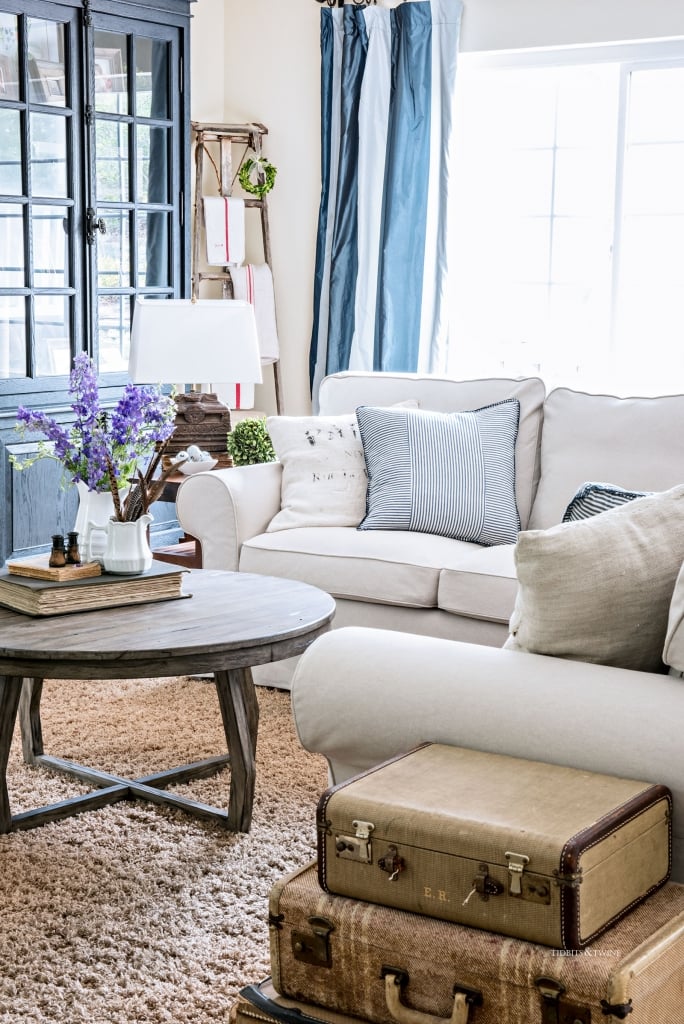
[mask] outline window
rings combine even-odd
[[[623,394],[657,394],[684,389],[684,42],[495,55],[462,60],[457,84],[455,179],[452,231],[453,300],[447,372],[458,377],[494,374],[543,376],[549,388],[560,385]]]

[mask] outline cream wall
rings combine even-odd
[[[191,99],[193,121],[260,122],[269,128],[262,151],[278,170],[275,188],[269,195],[269,217],[281,358],[280,373],[283,413],[298,414],[309,410],[308,357],[311,333],[316,224],[320,189],[320,83],[319,14],[314,0],[288,0],[282,4],[267,0],[199,0],[193,5]],[[275,412],[272,369],[264,368],[264,385],[256,387],[256,409]],[[258,263],[263,259],[257,213],[248,217],[248,259]]]
[[[312,312],[312,285],[320,179],[319,94],[320,81],[319,4],[312,0],[198,0],[193,4],[191,96],[193,121],[262,122],[269,128],[263,152],[278,169],[277,183],[269,198],[270,221],[281,355],[280,369],[285,413],[298,414],[309,411],[308,365]],[[462,51],[471,51],[684,36],[684,0],[465,0],[461,39]],[[257,388],[256,407],[271,412],[275,411],[271,371],[266,369],[264,385]],[[257,262],[262,258],[253,238],[247,256]]]

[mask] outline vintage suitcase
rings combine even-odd
[[[584,1024],[621,1021],[629,1015],[630,1024],[682,1024],[684,1017],[684,886],[669,882],[583,951],[562,950],[321,891],[314,864],[282,879],[273,888],[270,900],[271,965],[273,984],[281,996],[383,1024],[501,1024]]]
[[[350,896],[562,948],[581,949],[669,878],[671,851],[671,795],[667,787],[569,768],[438,744],[424,744],[324,792],[317,810],[319,879],[322,888],[332,893]]]

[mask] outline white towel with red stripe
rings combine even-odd
[[[219,196],[203,196],[204,217],[208,264],[224,266],[243,263],[245,256],[245,208],[244,199]]]
[[[251,264],[231,268],[230,273],[233,283],[234,298],[250,302],[254,306],[254,310],[260,354],[262,364],[269,364],[279,360],[279,344],[277,332],[273,281],[270,267],[266,263],[257,265]]]

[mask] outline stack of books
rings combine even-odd
[[[176,599],[192,596],[182,591],[183,578],[189,570],[171,564],[155,561],[149,570],[141,574],[106,574],[97,562],[53,568],[48,566],[49,554],[7,562],[5,568],[0,571],[0,605],[31,616],[46,616]]]

